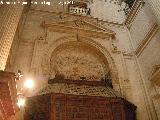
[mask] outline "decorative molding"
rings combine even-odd
[[[117,54],[121,53],[121,52],[118,47],[116,43],[112,43],[111,45],[111,49],[112,53],[119,53]]]
[[[160,86],[160,65],[157,65],[153,67],[153,69],[151,79],[152,82],[157,85]]]
[[[53,77],[53,73],[55,73],[55,75],[61,74],[66,79],[72,79],[77,80],[83,78],[83,76],[86,81],[101,81],[108,72],[109,70],[109,68],[107,60],[102,53],[95,48],[85,43],[78,41],[79,42],[75,41],[76,42],[68,42],[61,45],[55,49],[50,58],[51,65],[50,70]]]
[[[62,83],[69,84],[75,84],[80,86],[81,85],[96,86],[111,86],[107,83],[107,79],[106,81],[88,81],[84,79],[85,80],[79,80],[65,79],[59,79],[55,78],[53,79],[49,79],[48,82],[50,84]]]
[[[108,64],[109,62],[109,66],[111,73],[112,80],[113,86],[114,88],[120,90],[118,85],[119,83],[118,73],[117,68],[114,61],[113,62],[113,58],[111,56],[111,51],[107,51],[111,48],[106,48],[97,42],[92,39],[87,37],[79,36],[79,40],[84,43],[88,45],[88,46],[92,46],[99,50],[103,55],[104,53],[104,56],[107,60]],[[48,75],[49,72],[47,71],[50,71],[51,66],[50,65],[50,59],[53,52],[58,46],[62,45],[67,42],[72,42],[77,40],[76,36],[64,36],[62,37],[57,39],[56,41],[52,42],[52,44],[46,49],[45,50],[43,54],[41,66],[43,66],[42,69],[42,74],[44,74]]]
[[[121,24],[117,22],[106,21],[104,20],[100,20],[97,18],[95,18],[91,16],[85,16],[73,14],[73,13],[66,12],[64,13],[63,14],[65,16],[76,17],[80,19],[87,19],[91,21],[96,21],[96,26],[99,22],[101,24],[105,24],[110,25],[117,26],[121,27],[119,26],[124,26],[124,24]],[[35,14],[46,15],[48,14],[49,16],[49,14],[58,15],[62,14],[60,11],[59,13],[48,11],[40,10],[31,8],[30,11],[34,12],[35,10]]]
[[[158,31],[159,29],[159,28],[158,24],[154,24],[153,26],[145,37],[143,41],[142,42],[135,51],[135,53],[137,57],[140,56],[140,55],[149,43]]]
[[[118,27],[123,26],[125,25],[123,24],[121,24],[117,22],[113,22],[109,21],[100,20],[98,18],[94,18],[94,19],[98,19],[98,20],[96,20],[102,24],[106,24],[116,26],[120,26]]]
[[[133,57],[133,53],[130,53],[125,51],[123,52],[122,53],[124,57],[124,58],[128,59],[132,59]]]
[[[135,1],[129,13],[128,14],[127,18],[125,22],[126,25],[129,29],[131,27],[132,23],[134,20],[140,9],[144,4],[144,1],[142,0],[135,0]]]
[[[79,34],[85,36],[93,37],[96,38],[100,38],[104,39],[110,37],[114,38],[115,34],[115,32],[113,32],[113,31],[103,27],[100,27],[100,25],[95,25],[89,22],[87,22],[83,20],[75,20],[71,21],[65,21],[50,23],[43,22],[42,25],[44,27],[49,29],[50,30],[57,31],[55,32],[71,33],[72,30],[72,34]]]

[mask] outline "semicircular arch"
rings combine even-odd
[[[103,58],[104,60],[105,58],[105,63],[108,64],[109,69],[112,80],[113,87],[116,87],[117,89],[117,85],[119,85],[118,73],[115,63],[108,50],[100,44],[93,40],[89,38],[83,37],[79,37],[78,42],[81,42],[89,47],[93,48],[94,49],[100,53]],[[54,41],[50,45],[46,50],[42,61],[43,61],[42,65],[46,66],[44,68],[44,72],[48,72],[45,74],[52,74],[50,73],[51,71],[51,60],[52,56],[58,47],[59,48],[61,46],[65,45],[67,43],[76,42],[77,40],[78,39],[74,36],[63,36],[65,37],[60,37],[60,38]]]

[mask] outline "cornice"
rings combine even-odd
[[[67,12],[64,12],[63,15],[67,15],[80,18],[81,19],[87,19],[95,21],[97,21],[97,23],[106,24],[121,27],[119,26],[124,26],[124,24],[123,23],[113,22],[108,21],[104,20],[99,20],[98,18],[94,18],[94,17],[88,15],[86,16],[79,15]],[[34,8],[30,9],[30,11],[35,12],[39,12],[43,14],[51,14],[58,15],[62,14],[62,12],[58,12],[48,11],[37,9],[32,9]]]
[[[48,28],[48,29],[53,31],[66,33],[79,34],[85,36],[93,37],[96,38],[100,38],[104,39],[110,37],[114,38],[115,34],[113,31],[107,29],[101,28],[100,27],[95,25],[89,24],[85,22],[83,23],[84,25],[82,26],[85,26],[85,23],[87,26],[87,24],[91,27],[90,28],[84,27],[83,28],[78,26],[77,24],[77,26],[62,24],[57,22],[55,23],[47,23],[43,22],[42,25],[44,27]],[[70,21],[72,23],[76,21]]]
[[[142,41],[142,42],[138,47],[135,52],[136,56],[140,56],[140,55],[149,43],[158,31],[160,27],[159,28],[158,24],[154,24],[153,26],[145,37]]]

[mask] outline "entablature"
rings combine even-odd
[[[58,32],[60,32],[74,34],[78,34],[84,36],[92,37],[97,38],[101,38],[103,39],[113,37],[111,38],[115,37],[115,32],[106,28],[102,27],[99,25],[94,25],[94,23],[91,23],[86,21],[82,19],[75,19],[77,20],[68,21],[52,22],[45,22],[47,21],[42,22],[42,27],[47,28],[50,30]]]

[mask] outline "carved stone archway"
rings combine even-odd
[[[99,50],[88,44],[80,41],[74,41],[70,42],[66,42],[58,46],[53,52],[51,56],[50,63],[50,78],[54,78],[56,73],[58,73],[64,76],[65,79],[74,80],[79,80],[82,78],[88,81],[100,81],[103,79],[105,79],[105,76],[109,78],[109,68],[108,63],[106,59],[102,53]]]
[[[43,70],[42,70],[44,74],[48,74],[48,76],[49,76],[51,68],[50,64],[52,55],[54,51],[57,48],[62,45],[67,43],[68,42],[82,42],[82,43],[87,45],[93,48],[97,51],[99,51],[108,64],[109,69],[112,80],[113,87],[117,90],[120,91],[119,89],[119,85],[118,72],[116,66],[112,57],[111,58],[111,53],[104,47],[100,44],[93,40],[92,39],[80,36],[79,35],[78,40],[76,36],[64,36],[62,37],[61,37],[55,41],[52,42],[54,43],[51,43],[49,47],[48,46],[44,54],[44,56],[42,62],[42,66]]]

